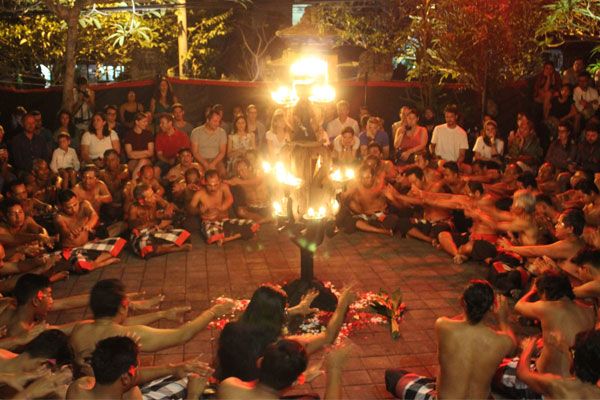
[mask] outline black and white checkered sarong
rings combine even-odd
[[[118,237],[92,241],[80,247],[72,248],[65,248],[60,252],[61,256],[71,264],[75,270],[82,271],[90,271],[93,267],[92,263],[100,253],[109,253],[113,257],[117,257],[125,246],[127,240]]]
[[[181,246],[190,237],[190,233],[183,229],[162,229],[149,228],[141,230],[133,229],[130,240],[133,251],[142,258],[149,256],[156,251],[156,246],[162,242],[166,242]]]
[[[166,376],[168,377],[157,379],[140,387],[142,394],[144,400],[161,400],[184,399],[187,395],[187,378],[180,379],[173,376]]]
[[[232,219],[227,219],[220,221],[202,221],[202,232],[205,237],[208,244],[212,244],[229,236],[236,234],[240,234],[243,239],[250,239],[259,228],[259,224],[250,219],[242,219],[234,218]]]

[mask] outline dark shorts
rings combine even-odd
[[[433,239],[437,239],[440,233],[445,232],[453,233],[453,226],[449,221],[445,220],[441,221],[431,222],[424,220],[418,220],[414,222],[412,227],[418,229],[422,233],[427,236]]]
[[[336,221],[339,227],[343,229],[347,233],[355,233],[358,229],[356,225],[358,221],[364,221],[374,227],[382,229],[389,229],[395,231],[397,228],[399,217],[393,214],[388,214],[381,212],[370,215],[360,214],[353,214],[349,212],[346,212]]]

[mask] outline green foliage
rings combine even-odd
[[[192,27],[188,29],[188,53],[186,57],[186,75],[194,77],[217,78],[216,63],[219,57],[219,52],[215,42],[231,33],[232,29],[230,22],[233,13],[230,9],[229,11],[215,15],[210,15],[205,12],[201,13],[198,23]]]

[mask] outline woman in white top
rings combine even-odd
[[[501,139],[497,138],[497,126],[496,122],[492,120],[486,121],[481,135],[477,139],[473,147],[474,157],[475,160],[485,160],[483,161],[497,160],[503,155],[504,149],[504,143]]]
[[[237,115],[234,121],[233,133],[228,137],[227,150],[227,156],[230,163],[232,163],[237,157],[243,157],[246,152],[250,150],[254,150],[256,147],[255,134],[247,131],[247,119],[242,115]]]
[[[291,129],[285,119],[285,115],[283,109],[277,109],[274,113],[271,122],[270,130],[266,134],[266,138],[268,146],[268,151],[270,159],[273,160],[277,159],[281,150],[286,144],[290,142],[290,135]]]
[[[120,154],[120,144],[118,136],[115,131],[109,129],[104,114],[100,112],[96,112],[92,117],[91,123],[88,131],[83,134],[81,142],[81,156],[84,163],[95,163],[99,168],[103,168],[104,164],[103,155],[106,150],[113,149]]]

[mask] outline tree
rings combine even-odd
[[[250,81],[257,81],[263,77],[264,69],[265,64],[273,43],[278,39],[275,33],[279,26],[273,23],[273,19],[264,13],[254,11],[250,15],[243,18],[239,18],[236,24],[236,29],[240,37],[242,53],[242,59],[245,71]]]

